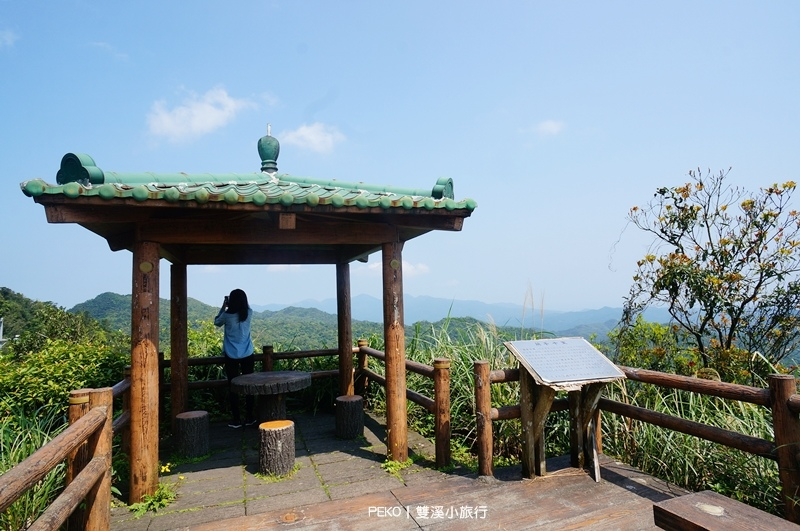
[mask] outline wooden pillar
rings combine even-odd
[[[132,343],[130,404],[131,408],[130,503],[140,502],[145,494],[151,495],[156,492],[158,481],[158,394],[159,270],[159,251],[157,243],[136,241],[133,250],[131,336]]]
[[[387,456],[390,460],[405,462],[408,458],[406,400],[406,381],[403,304],[402,265],[402,243],[398,242],[383,243],[382,252],[384,341],[385,349],[386,401],[387,415]]]
[[[187,266],[183,264],[171,264],[170,271],[171,305],[170,310],[171,319],[170,330],[171,352],[170,366],[171,370],[170,383],[170,413],[172,433],[176,433],[176,416],[188,410],[188,341],[187,328],[188,324],[187,279]]]
[[[800,496],[800,468],[798,448],[800,441],[800,422],[797,415],[789,411],[788,400],[792,395],[797,393],[797,384],[795,378],[791,375],[770,375],[769,380],[773,418],[773,425],[781,492],[784,505],[784,515],[786,519],[795,523],[800,523],[800,507],[796,501]]]
[[[349,263],[337,263],[336,268],[337,292],[338,347],[339,355],[339,394],[345,396],[354,395],[353,362],[353,345],[350,276]]]

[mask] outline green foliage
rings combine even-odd
[[[75,315],[45,303],[35,310],[35,323],[27,325],[19,340],[13,342],[0,353],[0,417],[5,417],[20,409],[29,414],[43,407],[51,407],[61,412],[65,411],[69,392],[75,389],[105,387],[113,384],[120,380],[129,358],[129,341],[123,335],[107,333],[94,321],[84,315]]]
[[[640,313],[631,325],[618,328],[609,333],[610,343],[615,347],[610,357],[616,363],[620,365],[646,369],[663,372],[686,375],[694,375],[698,367],[696,351],[678,346],[680,342],[673,327],[668,325],[647,322]]]
[[[0,287],[0,317],[3,317],[4,329],[3,336],[6,338],[12,338],[23,333],[28,323],[32,322],[35,313],[38,308],[46,304],[28,299],[21,294],[15,292],[5,287]]]
[[[56,410],[45,408],[37,411],[29,412],[22,408],[12,407],[8,414],[0,416],[0,475],[23,461],[56,436],[66,427],[66,418]],[[0,513],[0,529],[9,530],[17,530],[26,529],[53,501],[58,495],[63,487],[65,478],[65,467],[63,463],[55,466],[42,480],[38,482],[6,510]]]
[[[159,510],[166,507],[176,500],[177,495],[174,484],[163,482],[159,482],[155,493],[151,495],[144,494],[142,501],[129,505],[129,509],[137,518],[149,511],[157,512]]]
[[[721,353],[734,363],[748,359],[736,353],[736,348],[749,352],[760,351],[771,363],[778,363],[800,345],[800,282],[797,278],[800,264],[800,215],[788,205],[796,186],[794,182],[773,185],[753,194],[727,185],[724,172],[703,175],[698,171],[689,174],[692,181],[682,186],[660,188],[646,208],[633,207],[628,217],[634,225],[654,236],[653,251],[638,262],[638,270],[625,305],[625,324],[629,326],[648,305],[661,304],[667,307],[674,321],[697,352],[704,367],[715,367],[716,357]],[[721,372],[737,373],[740,369],[735,367]],[[745,372],[752,372],[757,367],[746,367]]]

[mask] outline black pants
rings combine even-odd
[[[248,374],[253,373],[255,363],[254,354],[241,359],[234,359],[225,354],[225,371],[229,385],[228,394],[233,424],[241,424],[241,420],[238,394],[234,393],[230,385],[231,380],[235,377],[241,374]],[[255,419],[254,414],[254,397],[251,395],[246,395],[246,420],[250,421]]]

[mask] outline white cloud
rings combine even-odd
[[[15,32],[8,30],[0,30],[0,49],[12,47],[19,37]]]
[[[120,60],[128,60],[128,55],[120,52],[115,48],[109,44],[104,42],[91,42],[90,45],[105,52],[115,59]]]
[[[345,136],[335,127],[318,122],[309,125],[304,124],[295,130],[281,133],[279,139],[282,144],[290,144],[324,154],[332,153],[334,145],[345,140]]]
[[[163,137],[173,141],[180,141],[204,135],[227,125],[243,109],[254,106],[252,102],[246,99],[235,99],[228,95],[227,91],[221,88],[213,88],[201,96],[191,92],[181,105],[171,109],[167,108],[165,101],[159,100],[154,103],[147,117],[150,133],[158,137]]]
[[[565,123],[561,121],[551,120],[546,120],[541,122],[536,125],[535,129],[538,134],[542,136],[555,136],[563,132],[566,127]]]

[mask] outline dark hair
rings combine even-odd
[[[246,293],[240,289],[235,289],[229,294],[227,313],[238,314],[239,322],[246,321],[248,314],[249,306]]]

